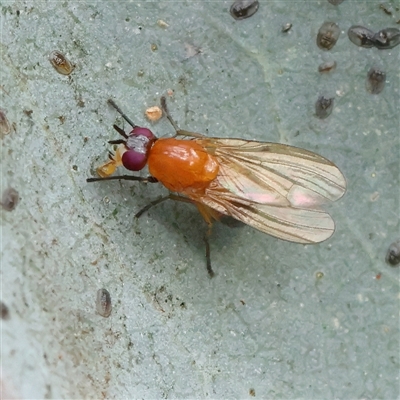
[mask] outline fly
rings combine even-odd
[[[283,144],[228,138],[214,138],[180,129],[169,114],[166,104],[166,99],[162,96],[161,103],[164,113],[176,131],[175,136],[170,138],[157,138],[148,128],[137,127],[110,98],[109,102],[133,128],[127,135],[120,127],[113,125],[124,139],[110,141],[111,144],[118,145],[116,154],[106,165],[112,164],[100,178],[88,178],[87,182],[110,180],[126,180],[153,183],[160,182],[170,191],[170,195],[154,200],[134,216],[138,217],[155,205],[169,199],[195,204],[209,227],[205,237],[207,270],[212,277],[209,240],[212,224],[223,216],[229,216],[263,232],[280,239],[303,244],[319,243],[327,239],[334,233],[335,225],[331,216],[320,207],[343,196],[346,190],[346,180],[337,166],[325,158],[310,151]],[[147,165],[150,173],[148,178],[130,175],[110,176],[120,164],[130,171],[139,171]]]

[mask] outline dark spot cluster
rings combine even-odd
[[[348,36],[351,42],[362,48],[392,49],[400,43],[400,30],[396,28],[386,28],[381,30],[376,33],[369,29],[360,25],[353,25],[348,30]],[[319,48],[325,51],[329,51],[335,46],[340,34],[339,26],[334,22],[324,22],[318,31],[316,43]],[[366,90],[371,94],[378,94],[382,92],[385,86],[386,78],[386,72],[381,68],[374,66],[369,69],[366,79]],[[319,96],[315,104],[315,116],[321,119],[325,119],[332,113],[334,104],[334,98]],[[319,65],[318,70],[321,74],[329,73],[335,70],[337,65],[336,61],[330,60]],[[343,1],[327,0],[332,4],[337,5]]]

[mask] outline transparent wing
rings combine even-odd
[[[346,181],[339,169],[330,161],[314,153],[302,149],[280,144],[231,139],[197,138],[196,140],[218,159],[220,166],[219,174],[207,190],[204,196],[192,196],[193,199],[202,203],[225,215],[229,215],[257,229],[279,238],[300,243],[316,243],[327,239],[334,233],[334,223],[329,214],[321,209],[321,205],[339,199],[346,191]]]

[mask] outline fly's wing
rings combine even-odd
[[[330,161],[314,153],[302,149],[280,144],[230,139],[199,138],[194,139],[218,159],[220,166],[218,176],[207,189],[205,195],[195,199],[223,214],[229,215],[257,229],[279,238],[300,243],[314,243],[324,241],[334,233],[334,223],[329,214],[319,207],[325,203],[339,199],[345,193],[346,183],[341,171]]]

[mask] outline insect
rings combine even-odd
[[[176,131],[175,137],[157,139],[149,129],[136,126],[110,98],[109,102],[134,129],[128,134],[114,124],[115,128],[124,139],[109,141],[124,148],[121,158],[122,165],[129,170],[140,171],[147,164],[150,174],[147,178],[132,175],[108,176],[101,178],[88,178],[87,182],[110,180],[127,180],[151,183],[161,182],[171,193],[150,203],[134,216],[138,217],[155,205],[169,199],[195,204],[209,227],[205,236],[207,268],[211,277],[213,272],[211,267],[209,237],[213,222],[224,216],[229,216],[263,232],[281,239],[298,243],[317,243],[326,240],[334,233],[335,227],[334,222],[329,214],[321,209],[321,205],[341,198],[346,190],[345,178],[336,165],[321,156],[309,151],[283,144],[247,140],[206,137],[200,134],[179,129],[168,112],[165,97],[161,97],[161,103],[164,113]]]
[[[61,52],[54,50],[56,51],[51,52],[49,56],[49,60],[50,62],[57,72],[63,75],[70,75],[74,68],[74,66]]]
[[[7,211],[12,211],[17,207],[19,200],[20,199],[19,194],[14,188],[10,187],[3,191],[2,198],[0,204],[3,209]]]
[[[292,27],[292,23],[287,23],[283,25],[282,25],[281,30],[284,34],[285,33],[289,32]]]
[[[369,29],[359,25],[353,25],[355,26],[351,26],[348,30],[348,36],[349,38],[355,45],[366,48],[370,48],[374,46],[374,42],[373,39],[374,35],[375,35],[373,31]]]
[[[245,19],[250,17],[256,13],[259,7],[259,3],[258,0],[236,0],[231,6],[230,11],[231,15],[234,19],[239,20]]]
[[[319,48],[323,50],[331,50],[335,45],[340,35],[340,31],[339,27],[336,23],[332,22],[325,22],[320,28],[317,35],[316,43]]]
[[[332,112],[334,104],[334,98],[327,98],[323,96],[320,96],[315,104],[315,114],[318,118],[323,119],[327,118]]]
[[[103,288],[104,289],[100,289],[97,291],[96,300],[96,312],[103,317],[107,318],[110,316],[112,309],[111,298],[110,294],[107,290]]]
[[[338,5],[342,3],[344,0],[328,0],[328,2],[334,5]]]
[[[396,28],[386,28],[376,33],[373,37],[374,46],[378,48],[379,49],[390,49],[395,47],[400,44],[400,30]]]
[[[371,93],[372,94],[378,94],[382,92],[384,88],[386,79],[386,73],[380,69],[379,68],[371,67],[367,75],[366,86],[367,91]]]
[[[321,73],[327,73],[331,72],[335,70],[337,65],[336,61],[326,61],[328,62],[321,63],[318,67],[318,71]]]
[[[388,264],[392,266],[397,266],[400,262],[400,240],[397,240],[390,245],[388,250],[387,251],[386,257],[385,259]]]

